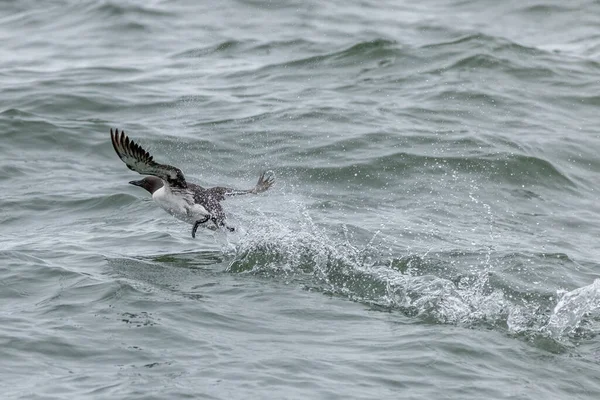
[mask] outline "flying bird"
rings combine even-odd
[[[114,150],[129,169],[143,175],[149,175],[140,180],[129,182],[130,184],[144,188],[151,194],[154,201],[167,212],[177,218],[193,225],[191,236],[195,238],[198,227],[203,224],[212,222],[216,228],[225,228],[232,233],[236,229],[225,224],[225,215],[220,202],[229,197],[247,194],[259,194],[269,189],[275,183],[272,175],[266,176],[263,172],[259,177],[258,182],[254,188],[247,190],[242,190],[224,187],[204,188],[200,186],[186,181],[183,172],[178,168],[169,165],[157,163],[150,154],[126,135],[124,131],[110,129],[111,139]]]

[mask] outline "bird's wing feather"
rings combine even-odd
[[[152,175],[160,178],[171,186],[181,188],[187,187],[184,175],[180,169],[172,166],[158,163],[154,161],[152,156],[140,146],[132,140],[127,137],[124,131],[119,132],[118,128],[113,132],[112,128],[110,131],[112,144],[115,151],[119,157],[126,165],[131,170],[137,172],[143,175]]]

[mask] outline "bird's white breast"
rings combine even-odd
[[[193,197],[191,199],[187,199],[183,196],[173,194],[170,189],[166,185],[155,191],[152,195],[153,200],[166,211],[177,218],[181,220],[192,224],[196,221],[203,218],[205,215],[209,214],[205,208],[198,204],[194,204]]]

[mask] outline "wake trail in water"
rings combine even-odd
[[[548,338],[569,347],[571,339],[593,334],[594,329],[590,323],[600,312],[600,279],[588,286],[565,292],[536,295],[516,291],[499,283],[495,269],[504,255],[496,255],[490,250],[483,250],[476,253],[460,251],[427,251],[421,254],[397,255],[397,241],[378,232],[372,233],[369,240],[356,239],[351,231],[356,227],[341,225],[337,232],[317,224],[301,200],[287,201],[286,219],[258,216],[242,222],[248,230],[225,250],[232,255],[227,271],[233,273],[249,273],[298,283],[308,289],[343,297],[380,309],[395,310],[430,323],[453,324],[473,328],[495,329],[530,340],[540,337]]]

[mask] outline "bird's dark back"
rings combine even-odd
[[[215,217],[219,220],[221,220],[225,217],[220,201],[224,200],[225,196],[221,193],[219,191],[215,191],[211,189],[206,189],[198,185],[194,184],[188,183],[188,189],[192,190],[195,202],[203,206],[209,212]]]

